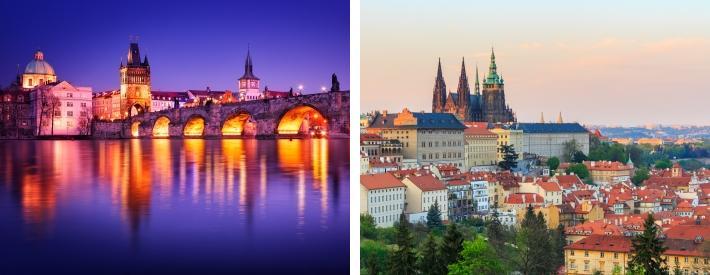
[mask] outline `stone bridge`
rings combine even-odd
[[[316,136],[320,137],[349,138],[349,91],[340,91],[271,99],[240,102],[163,110],[164,111],[143,113],[126,119],[120,122],[120,127],[94,127],[94,136],[101,137],[111,136],[121,138],[164,138],[175,137],[198,138],[255,138],[304,137]]]

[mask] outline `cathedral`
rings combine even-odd
[[[445,82],[442,74],[441,61],[439,60],[433,93],[432,113],[449,113],[453,114],[462,121],[469,122],[509,123],[516,121],[515,114],[505,102],[504,85],[504,80],[497,72],[497,67],[495,61],[495,55],[492,49],[488,76],[484,74],[482,88],[479,79],[479,75],[477,67],[474,91],[472,95],[466,72],[465,61],[462,60],[461,74],[459,80],[456,93],[447,92]]]

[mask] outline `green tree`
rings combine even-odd
[[[505,247],[505,233],[502,225],[499,218],[497,203],[494,203],[492,210],[492,218],[488,224],[486,230],[488,241],[498,256],[502,258],[504,257]]]
[[[410,275],[416,273],[416,262],[417,260],[414,251],[413,237],[412,236],[409,229],[409,223],[403,213],[400,216],[399,222],[395,226],[396,230],[395,241],[396,246],[390,258],[390,274],[403,275]]]
[[[664,267],[666,260],[661,256],[667,248],[663,246],[663,241],[657,237],[660,233],[658,228],[655,223],[653,213],[649,213],[644,223],[644,230],[642,234],[636,235],[632,241],[632,255],[628,266],[637,267],[641,267],[649,274],[664,274],[669,271]]]
[[[564,265],[564,248],[566,244],[566,235],[564,229],[564,225],[560,224],[555,230],[551,232],[551,240],[553,248],[554,253],[553,254],[553,262],[555,267],[559,267],[560,265]]]
[[[434,205],[429,208],[427,215],[427,226],[430,230],[434,230],[437,231],[441,229],[443,225],[441,215],[441,213],[439,209],[438,200],[435,200],[435,201]]]
[[[532,206],[528,206],[523,220],[521,223],[521,227],[516,237],[516,243],[518,255],[518,267],[523,274],[550,274],[554,269],[551,260],[551,249],[549,235],[542,214],[536,215],[534,214]]]
[[[364,268],[365,272],[370,275],[375,275],[383,273],[386,273],[387,264],[387,260],[389,252],[387,248],[383,243],[369,239],[365,239],[361,241],[360,246],[361,268]]]
[[[500,145],[499,150],[503,155],[503,160],[498,163],[498,165],[502,170],[506,170],[507,171],[517,167],[517,163],[518,155],[515,150],[513,146],[514,145]]]
[[[589,177],[589,172],[587,168],[584,164],[578,163],[574,164],[572,164],[566,169],[566,173],[571,174],[569,173],[573,173],[582,179],[585,179]]]
[[[636,169],[635,173],[631,180],[636,186],[640,186],[642,182],[649,178],[650,176],[649,171],[647,168],[643,167]]]
[[[463,242],[464,240],[463,235],[456,224],[457,223],[453,223],[447,227],[444,235],[441,250],[441,255],[445,266],[458,262],[460,258],[460,254],[463,249]]]
[[[361,238],[376,239],[377,235],[376,227],[374,219],[371,215],[367,214],[361,214],[360,217],[360,234]]]
[[[446,266],[444,262],[438,249],[438,244],[435,237],[433,233],[429,233],[427,237],[422,244],[420,250],[420,257],[418,262],[419,270],[420,274],[430,274],[434,275],[441,274],[446,274]]]
[[[547,163],[552,174],[559,166],[560,162],[559,158],[555,157],[550,157],[547,161]]]
[[[700,169],[704,167],[704,164],[701,162],[695,159],[690,159],[688,160],[682,160],[678,162],[683,169],[687,170],[692,171]]]
[[[664,159],[660,160],[657,160],[654,165],[655,168],[658,169],[668,169],[672,167],[672,164],[670,160],[668,159]]]
[[[505,274],[505,269],[499,257],[497,257],[493,249],[482,238],[478,238],[472,241],[465,241],[463,245],[464,247],[461,253],[461,259],[460,261],[449,266],[449,275],[459,275],[482,274]]]
[[[563,143],[562,160],[565,162],[571,162],[575,152],[580,151],[581,147],[580,146],[575,139],[573,139]]]
[[[577,151],[573,153],[572,159],[571,161],[575,163],[581,163],[586,160],[587,160],[587,156],[581,151]]]

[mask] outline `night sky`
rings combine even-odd
[[[285,90],[303,84],[306,92],[317,92],[323,86],[330,88],[331,74],[337,73],[342,89],[349,89],[349,1],[203,1],[52,1],[0,1],[0,86],[4,87],[14,80],[18,63],[22,72],[38,47],[44,52],[45,60],[52,65],[59,78],[80,86],[90,86],[97,92],[119,88],[119,62],[126,59],[130,35],[138,36],[141,55],[147,54],[151,66],[153,90],[185,91],[189,89],[236,90],[236,81],[243,74],[246,51],[250,44],[255,75],[261,79],[261,88],[268,86],[270,90]]]

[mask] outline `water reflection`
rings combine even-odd
[[[302,226],[306,221],[306,213],[310,207],[317,208],[321,222],[327,218],[330,207],[329,164],[334,161],[329,154],[329,141],[321,139],[260,141],[251,139],[230,139],[218,140],[186,139],[182,140],[160,139],[145,140],[134,139],[125,141],[27,141],[9,145],[5,144],[0,152],[0,175],[6,189],[17,197],[22,210],[22,218],[31,230],[40,233],[52,224],[59,202],[74,203],[105,199],[118,209],[122,223],[134,233],[139,232],[143,223],[148,222],[153,208],[171,209],[185,200],[218,214],[236,210],[249,219],[256,207],[263,213],[269,206],[271,192],[293,201],[293,205],[283,205],[284,209],[296,209],[297,224]],[[312,206],[307,203],[309,194],[316,195],[320,203]],[[339,163],[347,170],[345,155],[341,153]]]

